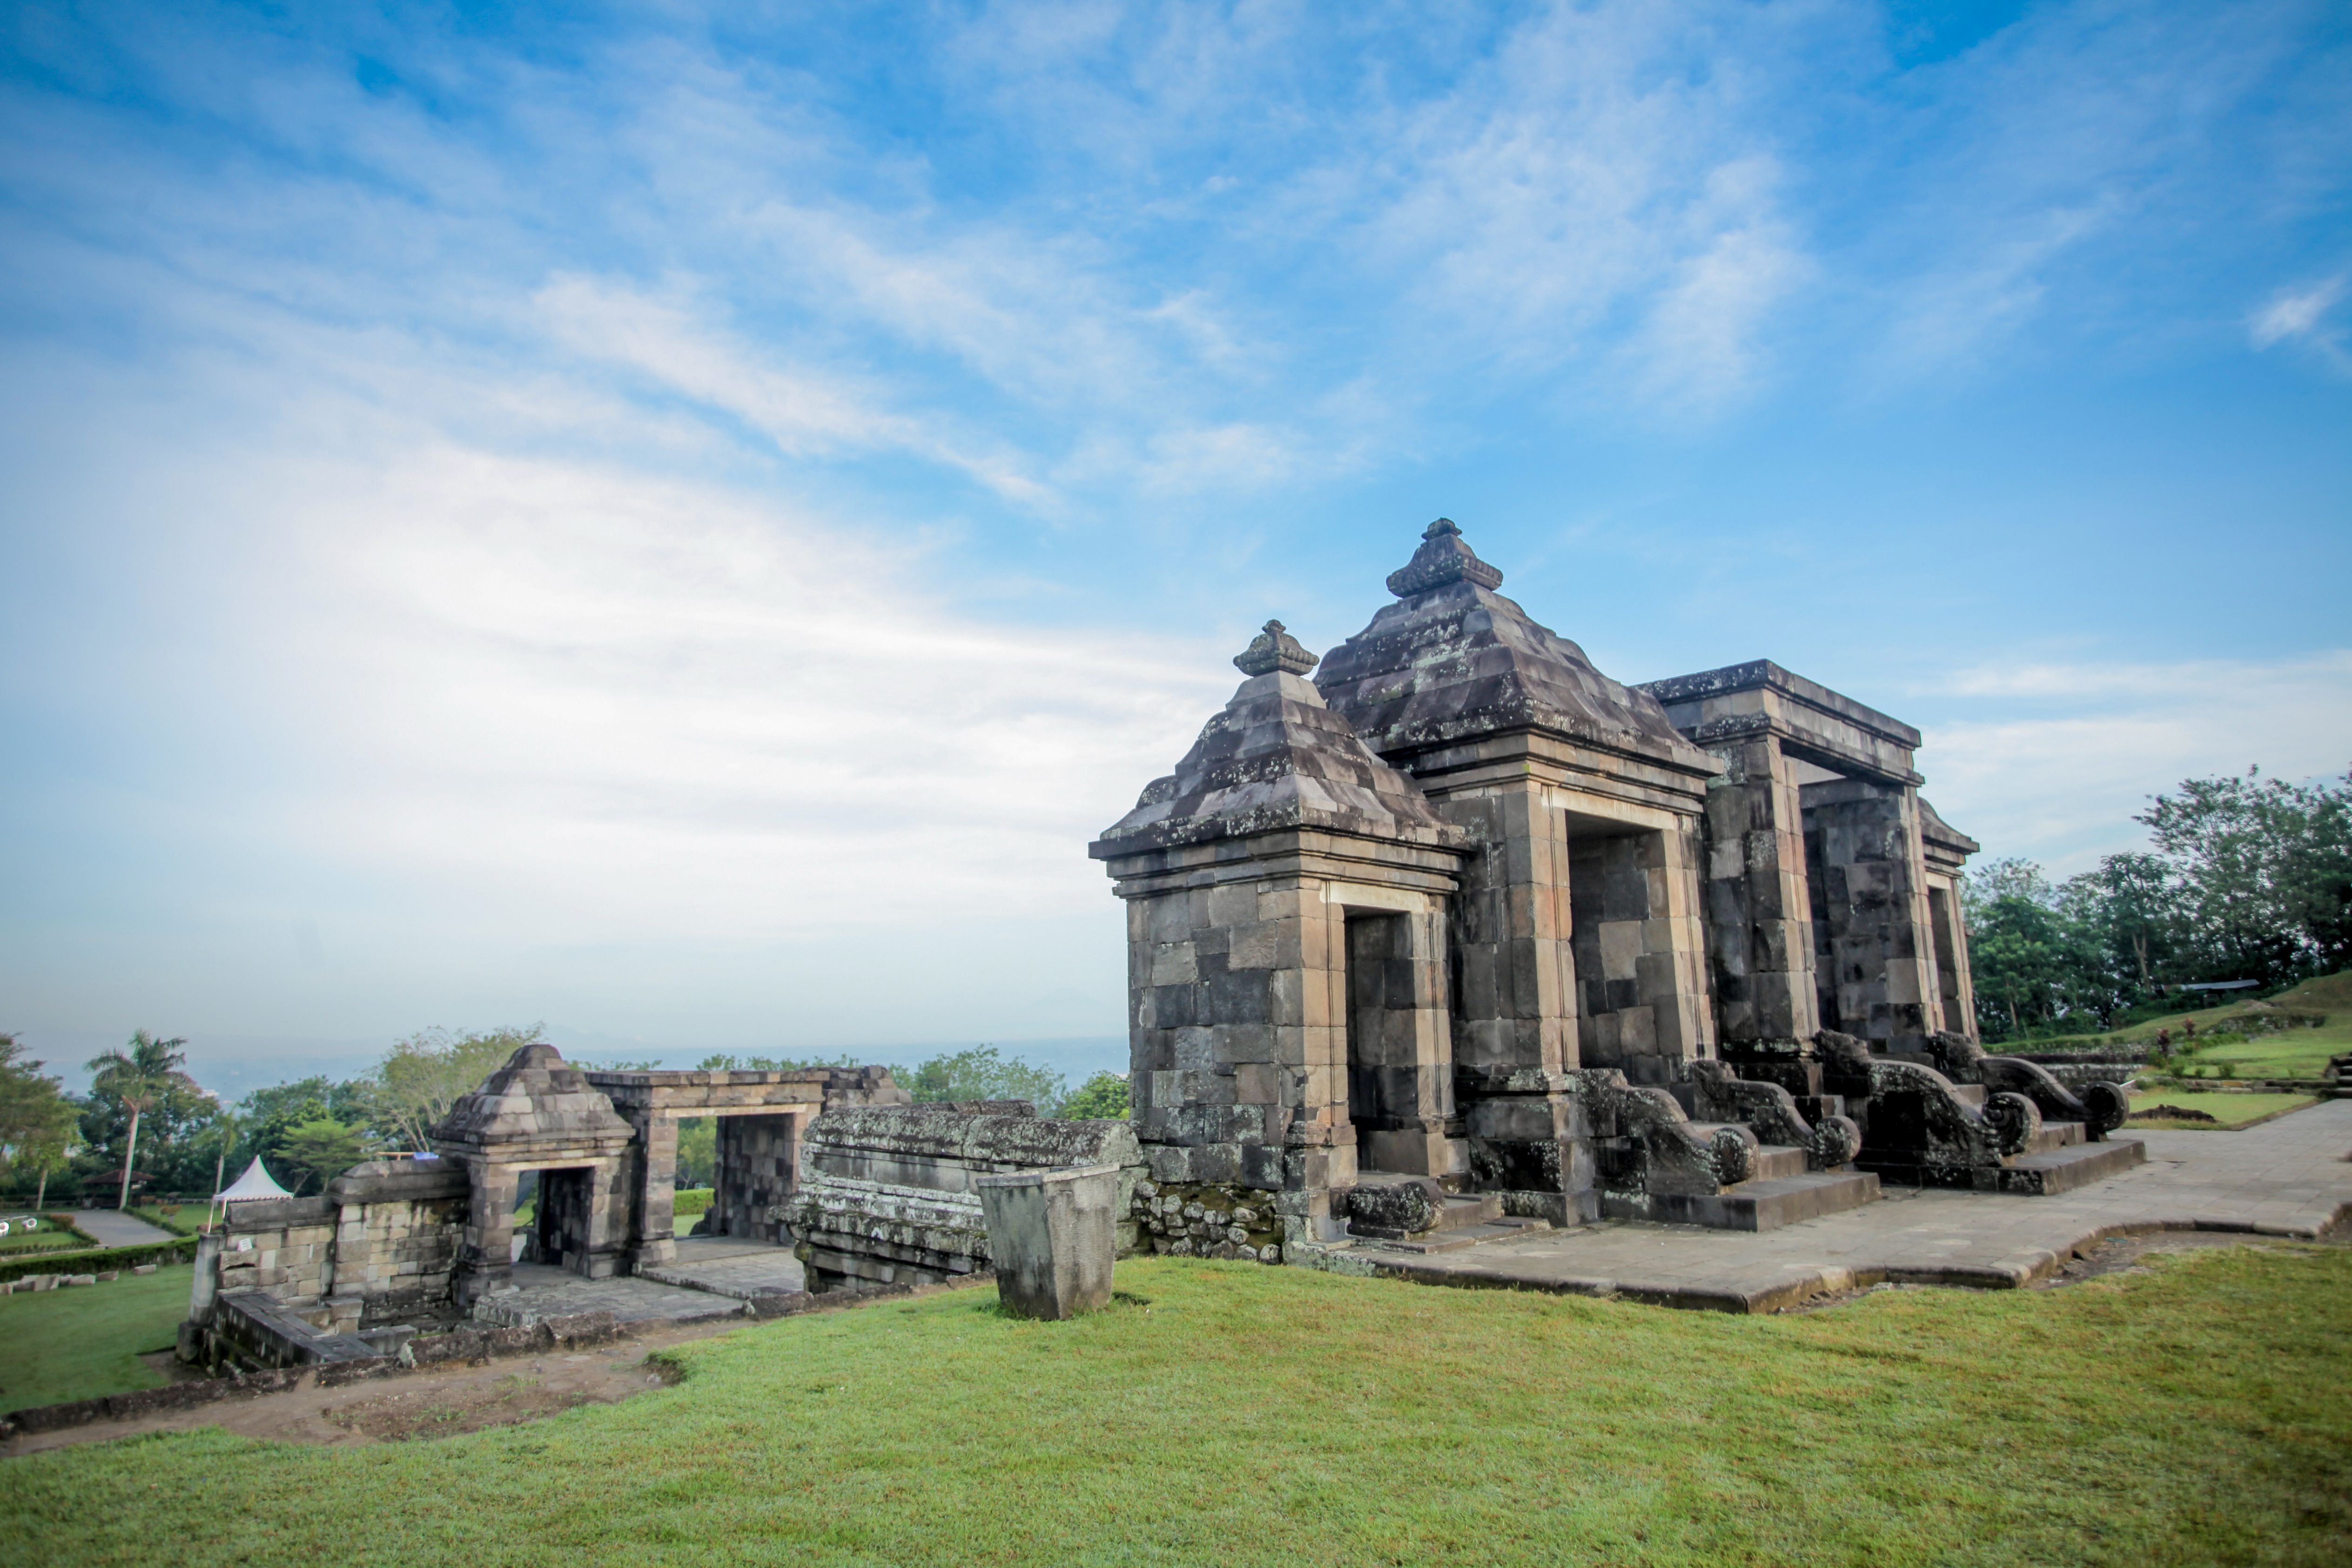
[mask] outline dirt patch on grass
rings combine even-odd
[[[309,1382],[291,1390],[124,1421],[96,1423],[51,1433],[26,1434],[0,1446],[0,1455],[16,1456],[95,1441],[208,1427],[262,1440],[341,1446],[425,1440],[531,1421],[585,1405],[613,1403],[676,1380],[661,1353],[670,1347],[746,1326],[744,1319],[733,1317],[686,1323],[649,1322],[632,1337],[589,1352],[499,1359],[477,1365],[454,1364],[329,1390]]]
[[[2033,1289],[2049,1290],[2113,1274],[2144,1271],[2148,1255],[2238,1246],[2303,1252],[2315,1247],[2352,1247],[2352,1232],[2340,1226],[2317,1242],[2294,1241],[2238,1232],[2169,1230],[2115,1239],[2100,1243],[2069,1260],[2059,1270],[2034,1284]]]
[[[609,1404],[674,1380],[662,1364],[625,1354],[619,1360],[607,1354],[577,1354],[541,1358],[523,1367],[510,1364],[491,1378],[455,1379],[430,1385],[405,1379],[375,1396],[354,1403],[321,1406],[321,1418],[365,1442],[426,1440],[527,1422],[586,1405]]]

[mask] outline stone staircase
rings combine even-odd
[[[1641,1200],[1642,1212],[1612,1213],[1612,1200],[1603,1197],[1603,1216],[1757,1232],[1861,1207],[1880,1197],[1880,1178],[1874,1174],[1848,1167],[1810,1171],[1804,1149],[1784,1145],[1765,1145],[1757,1149],[1753,1176],[1711,1195],[1644,1194]],[[1692,1122],[1690,1130],[1702,1139],[1711,1138],[1725,1124]]]
[[[1485,1241],[1551,1229],[1548,1220],[1505,1216],[1500,1196],[1454,1191],[1459,1181],[1445,1180],[1436,1197],[1436,1211],[1402,1223],[1381,1224],[1360,1218],[1350,1219],[1349,1235],[1391,1249],[1418,1253],[1451,1250]],[[1360,1173],[1359,1187],[1397,1187],[1409,1184],[1428,1186],[1430,1178],[1375,1171]]]
[[[2044,1121],[2025,1151],[2005,1157],[1998,1167],[1981,1166],[1970,1173],[1975,1190],[2032,1196],[2054,1196],[2111,1177],[2145,1162],[2145,1145],[2137,1139],[2112,1136],[2096,1144],[2088,1140],[2085,1126],[2079,1121]],[[1920,1163],[1914,1151],[1865,1145],[1855,1163],[1884,1179],[1904,1185],[1953,1185]],[[1981,1111],[1988,1092],[1981,1084],[1954,1084],[1953,1097]]]

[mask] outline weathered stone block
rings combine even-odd
[[[1015,1316],[1058,1321],[1107,1306],[1110,1298],[1118,1208],[1118,1166],[1097,1166],[1058,1170],[1004,1174],[981,1177],[978,1184],[1002,1303]]]

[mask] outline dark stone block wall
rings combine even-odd
[[[1941,1013],[1916,794],[1911,790],[1852,779],[1803,789],[1805,838],[1815,942],[1815,966],[1822,1027],[1864,1039],[1875,1050],[1921,1055],[1942,1019],[1930,1020],[1930,1005]]]
[[[789,1226],[782,1212],[794,1186],[796,1120],[793,1116],[727,1115],[718,1118],[716,1188],[708,1228],[709,1233],[780,1244],[789,1239]]]

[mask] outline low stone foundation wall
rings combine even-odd
[[[2144,1062],[2127,1061],[2086,1061],[2029,1057],[2020,1059],[2034,1061],[2058,1082],[2071,1090],[2094,1082],[2129,1083],[2146,1070]]]
[[[1254,1260],[1275,1265],[1283,1261],[1281,1219],[1275,1207],[1275,1194],[1250,1187],[1218,1184],[1141,1182],[1136,1182],[1131,1210],[1155,1255]]]
[[[311,1321],[328,1317],[323,1307],[306,1314],[258,1289],[219,1293],[206,1323],[184,1323],[181,1359],[204,1365],[233,1364],[250,1367],[282,1368],[329,1363],[368,1360],[378,1356],[377,1349],[354,1334],[335,1332],[327,1322]]]

